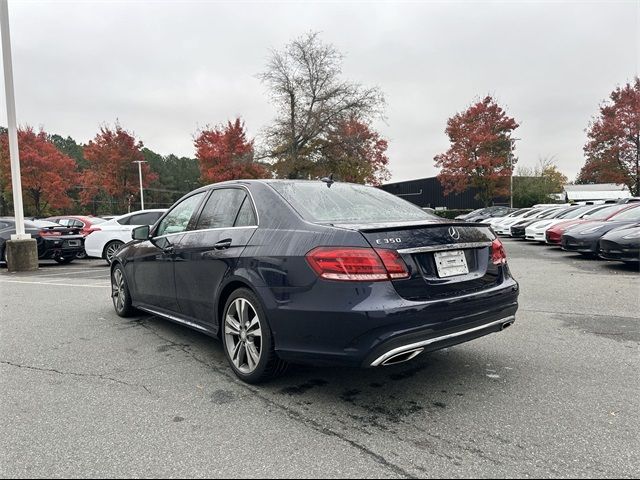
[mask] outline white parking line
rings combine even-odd
[[[44,285],[50,285],[57,286],[74,287],[97,288],[111,288],[111,285],[98,285],[82,284],[60,283],[55,283],[31,281],[7,280],[0,280],[0,283],[10,283],[21,284]]]
[[[82,269],[84,270],[65,271],[56,273],[46,274],[39,274],[36,276],[41,277],[63,276],[66,275],[73,275],[90,272],[93,273],[106,273],[104,272],[96,272],[95,269]]]

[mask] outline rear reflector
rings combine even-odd
[[[312,268],[321,278],[344,281],[383,281],[392,279],[407,278],[409,273],[405,263],[395,251],[387,250],[375,250],[371,248],[349,247],[318,247],[309,252],[306,256],[308,262]]]
[[[41,237],[60,236],[63,234],[59,231],[49,230],[42,230],[39,232],[39,236]]]
[[[491,248],[491,259],[493,264],[496,265],[506,264],[507,260],[506,253],[504,247],[502,243],[499,239],[495,239],[492,243]]]

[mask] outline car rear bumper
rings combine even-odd
[[[277,354],[284,360],[295,363],[334,366],[371,367],[390,363],[390,359],[405,354],[407,361],[413,355],[448,347],[503,329],[503,324],[512,324],[517,310],[518,284],[509,278],[499,285],[484,291],[448,299],[416,302],[405,300],[396,293],[392,285],[385,282],[371,285],[369,293],[359,305],[358,298],[352,297],[352,305],[343,305],[343,311],[338,311],[334,308],[342,303],[339,297],[324,297],[324,305],[295,306],[297,300],[293,297],[288,304],[273,308],[267,308],[274,336]]]
[[[65,245],[66,241],[56,240],[48,240],[48,239],[40,244],[38,255],[39,259],[45,259],[64,258],[73,257],[84,250],[84,246],[83,245],[84,241],[82,238],[78,246],[73,246]]]

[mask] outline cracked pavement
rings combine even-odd
[[[197,332],[145,314],[133,319],[117,318],[109,301],[108,269],[99,261],[75,262],[69,266],[45,265],[36,274],[11,274],[0,270],[0,477],[391,477],[638,477],[640,473],[640,374],[640,275],[634,269],[617,264],[586,260],[548,247],[507,240],[511,269],[522,285],[521,307],[516,324],[506,331],[392,367],[368,370],[293,367],[287,375],[263,387],[247,386],[238,381],[227,366],[220,343]]]

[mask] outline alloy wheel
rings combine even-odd
[[[254,307],[247,299],[241,297],[236,299],[229,305],[225,317],[225,338],[229,355],[235,367],[243,374],[250,374],[255,370],[261,358],[262,352],[262,327],[260,319]]]
[[[124,308],[125,304],[125,286],[124,277],[122,272],[120,268],[116,268],[113,272],[112,279],[112,297],[114,306],[118,312],[122,312]]]
[[[107,247],[105,254],[106,259],[109,264],[111,264],[115,255],[121,247],[123,243],[117,242],[111,242]]]

